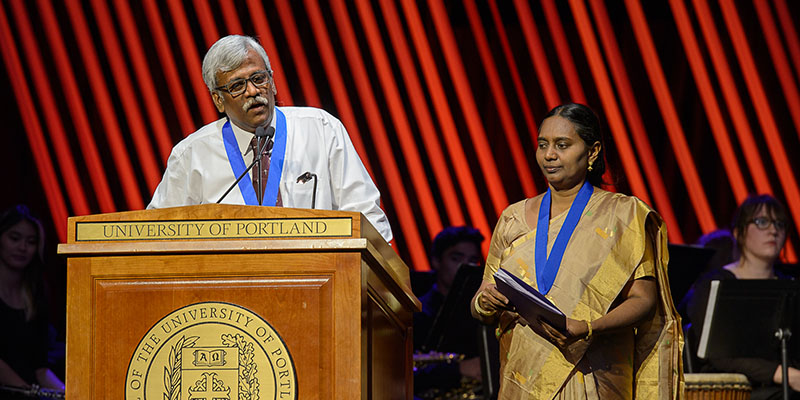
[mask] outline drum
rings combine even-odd
[[[743,374],[731,373],[690,373],[685,375],[686,400],[750,400],[751,387],[747,379]]]

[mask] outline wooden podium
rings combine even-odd
[[[410,289],[408,268],[361,213],[216,204],[75,217],[68,219],[68,243],[59,245],[59,253],[68,257],[66,396],[70,399],[296,399],[412,399],[412,313],[421,308]]]

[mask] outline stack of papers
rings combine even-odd
[[[529,322],[531,322],[541,319],[545,321],[551,326],[557,329],[561,332],[566,332],[566,315],[549,301],[545,296],[516,276],[501,268],[494,275],[496,282],[497,289],[510,300],[518,313]]]

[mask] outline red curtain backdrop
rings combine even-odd
[[[0,29],[4,130],[0,147],[4,177],[3,206],[27,202],[44,217],[54,237],[64,242],[67,216],[140,209],[146,206],[161,176],[172,145],[201,126],[219,118],[201,77],[200,65],[207,48],[222,35],[237,33],[258,37],[272,60],[280,105],[306,105],[324,108],[344,121],[357,150],[382,193],[383,205],[394,230],[396,249],[414,269],[429,269],[426,253],[433,236],[447,225],[475,225],[488,239],[501,211],[509,204],[547,189],[534,159],[536,127],[550,107],[571,101],[588,104],[601,116],[605,129],[610,189],[638,196],[656,209],[667,221],[670,242],[691,243],[703,234],[727,225],[737,204],[751,193],[771,193],[787,205],[792,223],[784,261],[797,262],[800,197],[797,180],[800,152],[800,4],[786,0],[720,1],[697,0],[625,1],[580,0],[346,1],[82,0],[1,0]]]

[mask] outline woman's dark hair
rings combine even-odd
[[[32,215],[28,207],[24,205],[18,205],[5,210],[0,217],[0,236],[19,223],[23,221],[27,221],[33,225],[37,233],[37,251],[33,259],[24,271],[23,278],[23,295],[25,302],[25,311],[26,319],[31,320],[35,315],[38,310],[38,304],[41,300],[39,297],[42,287],[42,274],[44,266],[44,244],[45,240],[44,231],[41,222],[36,217]]]
[[[743,244],[748,225],[749,225],[760,211],[764,209],[766,213],[774,218],[787,224],[787,232],[789,222],[788,215],[785,208],[777,199],[770,195],[766,194],[751,196],[744,200],[737,209],[732,220],[731,229],[736,239],[736,248],[738,252],[737,259],[742,255]]]
[[[563,118],[571,122],[574,127],[576,132],[586,144],[587,146],[591,146],[596,142],[600,142],[601,147],[597,158],[592,165],[592,170],[587,172],[587,180],[593,185],[599,187],[604,183],[602,177],[606,170],[605,159],[605,148],[599,118],[589,107],[582,104],[572,103],[559,105],[548,112],[544,119],[556,116]]]

